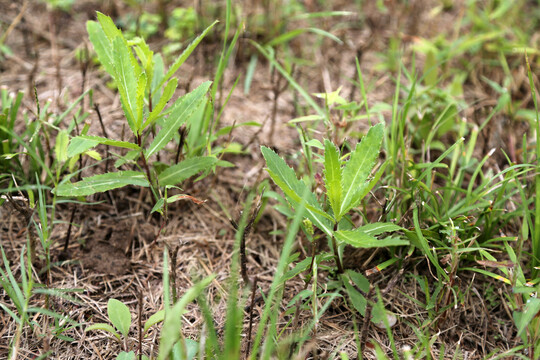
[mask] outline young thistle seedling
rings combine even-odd
[[[345,271],[342,264],[342,255],[345,245],[350,245],[357,248],[369,248],[408,245],[408,241],[394,237],[379,239],[374,237],[383,233],[401,230],[402,228],[392,223],[375,223],[362,226],[352,230],[346,229],[344,219],[350,211],[359,205],[362,200],[373,187],[384,171],[383,165],[371,180],[368,179],[376,164],[384,135],[384,124],[379,124],[372,127],[350,155],[349,159],[344,159],[334,144],[326,139],[324,143],[324,179],[326,190],[326,197],[321,200],[317,199],[316,195],[308,190],[305,182],[298,179],[294,171],[273,151],[265,146],[260,149],[266,161],[268,173],[275,183],[280,187],[291,206],[296,209],[301,202],[302,194],[308,193],[305,206],[305,213],[308,220],[325,234],[329,240],[338,273],[344,275]],[[344,284],[351,298],[361,296],[364,300],[358,301],[351,299],[359,311],[363,314],[365,308],[365,298],[352,287],[348,286],[348,279]],[[346,272],[352,281],[366,293],[369,288],[369,282],[360,274]]]
[[[198,200],[186,195],[165,198],[161,189],[175,186],[184,180],[202,171],[208,170],[216,164],[218,158],[211,156],[192,157],[174,165],[152,166],[150,162],[151,157],[163,149],[173,138],[183,124],[190,125],[198,109],[206,105],[207,99],[206,95],[211,85],[210,81],[205,82],[191,92],[179,98],[166,108],[174,95],[178,82],[173,76],[212,27],[215,23],[211,25],[187,47],[166,72],[160,54],[155,55],[142,38],[128,42],[109,16],[97,12],[98,22],[90,21],[86,24],[89,36],[99,59],[104,68],[113,79],[117,87],[126,121],[134,137],[134,142],[115,140],[103,137],[87,135],[88,125],[82,130],[82,135],[71,138],[67,147],[67,157],[74,158],[89,153],[90,149],[100,144],[128,149],[129,151],[124,157],[120,156],[115,165],[117,168],[126,163],[131,163],[138,167],[138,171],[127,170],[95,175],[74,183],[70,182],[68,176],[55,190],[58,196],[85,196],[129,185],[150,187],[156,199],[155,212],[166,208],[166,204],[181,199]],[[157,126],[159,130],[147,145],[149,130]]]

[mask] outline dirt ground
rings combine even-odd
[[[193,284],[194,280],[213,273],[217,275],[207,292],[218,330],[224,324],[230,263],[235,233],[228,216],[238,217],[250,190],[265,176],[259,145],[270,145],[286,157],[299,149],[298,133],[285,123],[297,116],[294,103],[298,99],[289,88],[278,98],[275,125],[272,120],[273,101],[272,80],[267,64],[259,63],[250,92],[246,95],[240,82],[224,110],[222,126],[257,120],[263,128],[241,128],[233,132],[231,139],[245,145],[245,153],[225,157],[237,167],[224,168],[200,181],[184,184],[186,193],[206,201],[202,206],[189,202],[177,203],[170,208],[170,222],[154,244],[160,225],[159,219],[148,215],[152,206],[148,192],[127,188],[88,198],[94,205],[78,206],[75,210],[68,253],[62,252],[74,205],[61,203],[57,208],[53,239],[52,258],[58,265],[53,268],[51,288],[82,290],[72,293],[78,303],[53,298],[52,308],[83,325],[65,332],[75,340],[67,343],[37,329],[24,335],[19,359],[31,359],[50,349],[55,359],[111,359],[121,350],[121,345],[103,332],[83,332],[86,325],[107,321],[106,304],[111,297],[121,300],[131,308],[135,325],[138,321],[138,298],[142,297],[143,321],[162,307],[162,250],[167,246],[176,257],[176,284],[180,295]],[[35,115],[34,84],[41,104],[52,100],[50,111],[60,113],[87,88],[94,88],[94,102],[98,104],[110,137],[120,139],[123,135],[123,119],[118,96],[106,86],[107,77],[93,64],[84,75],[75,57],[77,50],[90,46],[84,23],[95,18],[95,10],[120,15],[132,10],[119,0],[102,1],[77,1],[70,13],[49,10],[41,1],[30,1],[22,22],[10,33],[6,43],[14,53],[0,63],[0,84],[13,92],[24,90],[23,109],[31,116]],[[453,8],[436,19],[429,12],[439,1],[415,0],[406,3],[385,0],[389,13],[381,13],[373,1],[365,2],[364,13],[349,17],[345,26],[334,33],[343,40],[342,46],[327,40],[316,50],[303,48],[301,43],[293,42],[292,46],[299,56],[309,57],[313,65],[301,69],[297,75],[300,82],[310,92],[332,91],[343,84],[343,93],[358,99],[360,94],[352,93],[349,79],[355,77],[355,55],[359,60],[367,83],[376,83],[368,95],[369,102],[389,101],[395,92],[392,75],[374,70],[379,53],[387,47],[389,39],[399,32],[406,39],[431,36],[453,26],[463,10],[463,1],[456,1]],[[493,352],[499,353],[516,345],[511,316],[502,304],[489,313],[482,293],[488,289],[495,292],[500,285],[489,279],[473,280],[473,274],[460,274],[463,287],[472,286],[461,308],[452,309],[433,335],[432,356],[437,357],[444,347],[444,358],[451,358],[458,347],[463,359],[481,359]],[[398,348],[415,345],[417,338],[410,325],[423,329],[428,314],[411,299],[423,301],[425,296],[411,276],[402,276],[395,267],[370,276],[372,283],[383,289],[391,285],[385,299],[388,309],[398,315],[398,324],[391,329]],[[269,205],[247,241],[249,276],[257,275],[262,291],[269,288],[284,238],[275,231],[287,229],[287,219]],[[361,326],[364,320],[338,298],[319,323],[316,336],[309,347],[318,349],[319,358],[326,359],[340,350],[356,358],[356,346],[352,318]],[[6,203],[0,210],[0,242],[14,265],[27,238],[28,226],[17,212]],[[180,88],[194,87],[205,80],[213,78],[216,59],[209,53],[219,45],[208,40],[192,55],[179,76]],[[223,97],[237,77],[246,71],[250,54],[256,52],[246,42],[226,70]],[[199,308],[192,304],[183,320],[185,336],[196,339],[203,323]],[[3,311],[0,315],[0,359],[7,356],[9,340],[14,336],[15,324]],[[378,263],[365,250],[347,258],[347,265],[364,272]],[[1,23],[10,23],[21,10],[22,3],[0,0]],[[386,331],[370,324],[368,336],[389,351],[390,345]],[[143,343],[143,352],[156,354],[159,331],[152,328]],[[287,283],[284,304],[303,288],[304,282],[299,277]],[[470,83],[465,93],[488,102],[495,95]],[[428,274],[418,261],[410,259],[404,264],[408,274]],[[86,103],[86,110],[90,112],[91,134],[102,135],[96,112]],[[493,132],[504,133],[502,128],[482,135],[484,142],[494,141]],[[347,10],[355,6],[337,0],[335,10]],[[159,36],[148,41],[156,51],[163,42]],[[132,326],[130,347],[136,347],[136,326]],[[191,5],[191,2],[169,1],[168,7]],[[255,305],[255,324],[263,303]],[[308,322],[309,313],[301,313],[301,322]],[[502,135],[499,141],[504,148],[509,140]],[[0,300],[8,303],[7,295],[0,292]],[[319,283],[325,283],[327,274],[322,274]],[[374,358],[374,354],[366,350],[365,357]],[[358,130],[366,129],[367,124],[358,124]],[[298,246],[302,256],[306,255],[304,247]],[[316,10],[316,2],[305,1]]]

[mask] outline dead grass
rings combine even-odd
[[[288,92],[279,98],[275,136],[270,143],[272,96],[268,70],[258,71],[250,94],[246,96],[237,89],[225,111],[223,123],[229,124],[255,120],[263,124],[263,129],[237,129],[232,139],[246,145],[247,154],[226,159],[237,165],[235,169],[221,169],[216,177],[211,176],[185,188],[194,197],[210,200],[201,206],[182,202],[170,209],[170,222],[156,244],[152,244],[160,223],[147,215],[151,206],[148,195],[125,190],[111,192],[112,203],[102,195],[93,200],[104,201],[98,205],[78,207],[74,222],[80,226],[73,231],[67,260],[52,269],[52,288],[82,290],[73,294],[77,303],[54,299],[52,309],[64,314],[82,325],[66,332],[76,341],[66,342],[39,331],[25,330],[19,359],[32,359],[50,349],[54,359],[112,359],[124,348],[114,339],[100,331],[84,332],[86,325],[106,321],[106,305],[110,298],[120,299],[131,308],[134,324],[138,324],[138,296],[142,295],[143,321],[160,309],[162,294],[162,256],[164,247],[177,250],[176,285],[180,295],[193,284],[193,279],[212,274],[217,276],[206,292],[217,329],[223,329],[226,310],[227,286],[235,232],[222,208],[236,216],[242,208],[246,194],[262,171],[263,162],[258,149],[261,144],[271,145],[286,153],[298,150],[296,131],[282,124],[294,117],[293,96]],[[425,268],[426,260],[416,259],[408,262],[405,273],[384,297],[387,308],[398,315],[399,321],[393,332],[398,348],[415,345],[417,338],[410,325],[423,331],[435,327],[432,356],[437,358],[444,344],[445,358],[450,358],[459,347],[463,359],[481,359],[498,348],[500,352],[515,346],[515,330],[503,300],[496,305],[487,303],[486,291],[493,291],[496,296],[499,283],[466,273],[460,275],[459,281],[466,297],[461,307],[449,309],[446,319],[438,319],[437,324],[429,320],[428,311],[419,305],[426,298],[411,275],[431,276]],[[47,13],[44,4],[32,1],[22,23],[8,39],[8,44],[15,54],[0,64],[1,85],[13,90],[25,90],[24,111],[33,112],[35,107],[31,89],[35,82],[40,102],[53,99],[53,111],[60,112],[81,93],[83,78],[78,64],[74,59],[75,49],[88,45],[84,21],[93,18],[95,10],[103,10],[102,2],[90,1],[75,6],[73,15],[56,14],[57,34],[50,33]],[[366,77],[379,79],[369,97],[371,103],[390,98],[394,90],[391,78],[369,70],[377,60],[375,53],[386,46],[386,41],[398,30],[410,37],[433,34],[434,27],[425,21],[429,1],[412,1],[418,4],[408,13],[400,13],[399,5],[384,16],[367,5],[364,16],[367,25],[343,30],[345,45],[321,49],[310,72],[300,74],[302,82],[313,92],[333,90],[344,83],[344,94],[352,93],[346,79],[354,76],[354,56],[359,54]],[[269,289],[283,238],[270,232],[286,229],[286,220],[269,206],[247,242],[249,275],[258,277],[261,290]],[[361,328],[363,321],[339,298],[318,325],[316,335],[304,348],[306,356],[316,349],[322,359],[342,350],[354,358],[357,352],[352,321],[353,317]],[[94,88],[94,100],[99,106],[111,138],[121,139],[123,131],[119,98],[104,84],[107,80],[97,68],[91,67],[84,81],[86,88]],[[16,214],[5,205],[0,210],[0,240],[14,264],[26,240],[26,226]],[[56,262],[60,260],[71,207],[63,206],[58,209],[57,216],[63,223],[55,227],[52,255]],[[203,323],[200,310],[193,304],[184,318],[184,334],[194,339],[198,337]],[[0,313],[0,357],[7,357],[9,340],[14,336],[15,324],[7,314]],[[204,64],[190,62],[193,77],[180,76],[187,87],[190,82],[211,78],[212,74],[202,72]],[[144,339],[142,346],[144,354],[156,353],[159,330],[153,328]],[[370,325],[368,337],[386,349],[390,349],[386,331]],[[2,22],[8,24],[21,5],[0,0]],[[350,265],[364,271],[376,265],[365,252],[349,260]],[[398,269],[392,267],[372,276],[372,281],[383,289]],[[287,282],[284,305],[304,287],[302,278]],[[228,69],[226,87],[245,69],[245,62],[238,58],[236,64]],[[438,26],[450,27],[461,10],[458,4]],[[133,326],[127,349],[137,349],[137,326]],[[92,115],[91,133],[102,134],[94,111]],[[311,319],[308,311],[300,311],[300,323],[306,323]],[[473,84],[467,91],[480,93],[479,99],[487,93]],[[263,305],[260,301],[254,308],[255,323]],[[322,273],[318,283],[323,287],[330,274]],[[35,296],[33,306],[43,306],[43,299]],[[10,304],[6,294],[0,291],[0,300]],[[366,358],[375,358],[373,353],[366,351]],[[284,317],[279,326],[287,326]],[[42,323],[37,315],[34,321]]]

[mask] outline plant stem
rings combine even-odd
[[[335,260],[338,271],[339,274],[343,274],[344,270],[339,256],[339,252],[337,242],[335,237],[332,233],[332,243],[334,255]],[[338,226],[337,221],[334,225],[333,233],[337,231]]]
[[[155,188],[152,179],[151,174],[146,158],[142,149],[142,137],[141,135],[137,135],[137,142],[139,146],[140,148],[141,146],[141,157],[148,181],[151,188],[154,188],[154,190],[159,190],[159,186],[157,178],[156,179],[156,184]]]
[[[138,360],[142,360],[142,337],[143,335],[142,318],[143,302],[143,298],[142,291],[139,291],[138,296]]]

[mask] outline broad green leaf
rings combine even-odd
[[[152,207],[151,213],[158,212],[161,214],[163,213],[163,206],[165,202],[164,198],[159,198],[156,202],[156,203],[153,208]]]
[[[518,337],[525,329],[538,314],[540,311],[540,299],[534,297],[530,297],[527,301],[524,311],[520,317],[519,322],[515,322],[518,328]]]
[[[192,176],[200,172],[209,168],[214,165],[218,160],[214,157],[194,157],[183,161],[178,164],[172,166],[160,173],[158,177],[159,184],[162,186],[171,185],[175,185]]]
[[[146,333],[149,328],[154,325],[164,320],[165,316],[165,312],[164,310],[160,310],[148,318],[148,319],[144,324],[144,328],[143,333]]]
[[[171,350],[172,350],[175,343],[180,339],[182,326],[181,321],[186,306],[198,297],[201,292],[208,286],[215,276],[211,275],[189,289],[182,297],[170,310],[166,311],[165,317],[161,333],[160,347],[159,348],[158,360],[164,360],[168,358]]]
[[[307,190],[307,185],[298,179],[293,169],[288,166],[285,161],[269,148],[262,146],[261,151],[268,167],[267,171],[270,175],[275,183],[282,189],[291,205],[295,208],[301,203],[301,195],[307,192],[309,193],[307,198],[305,207],[306,215],[316,226],[328,235],[332,235],[332,226],[331,224],[332,218],[321,209],[314,194]]]
[[[61,163],[64,163],[68,158],[67,152],[69,140],[69,136],[66,130],[61,130],[58,134],[56,139],[55,148],[55,153],[57,161]]]
[[[197,354],[199,350],[199,344],[197,341],[187,338],[178,341],[173,348],[171,353],[172,355],[172,360],[190,360],[194,359]]]
[[[136,127],[140,135],[143,129],[142,125],[143,123],[143,118],[144,102],[145,92],[147,84],[147,75],[142,71],[138,78],[137,84],[136,99]]]
[[[342,171],[339,156],[339,152],[331,141],[325,139],[325,156],[324,161],[325,171],[324,169],[325,177],[325,183],[328,199],[336,217],[336,221],[340,220],[339,214],[341,209],[342,183]]]
[[[156,136],[146,152],[146,157],[148,158],[155,153],[163,148],[174,136],[177,132],[179,128],[188,118],[191,113],[196,110],[199,104],[204,100],[210,86],[211,82],[207,81],[191,92],[183,96],[175,105],[171,113],[165,121],[163,127]]]
[[[319,140],[315,139],[311,139],[305,143],[305,145],[318,148],[319,149],[324,150],[324,146],[323,145]]]
[[[154,56],[153,74],[151,83],[150,87],[154,103],[160,102],[160,94],[161,86],[167,81],[163,81],[164,77],[164,64],[162,56],[159,53]]]
[[[123,37],[123,36],[121,32],[116,26],[113,21],[110,17],[98,11],[97,16],[99,23],[108,39],[111,43],[117,37]]]
[[[307,216],[312,222],[326,233],[330,235],[332,230],[330,225],[333,221],[332,217],[323,211],[313,195],[313,193],[309,192],[309,197],[314,205],[306,203],[305,205]],[[299,205],[301,201],[301,197],[295,191],[291,189],[283,179],[270,169],[266,169],[273,180],[282,190],[286,196],[289,203],[296,209]],[[307,192],[307,188],[304,184],[304,188]]]
[[[114,51],[114,60],[115,76],[114,76],[120,95],[122,106],[128,123],[133,133],[138,134],[135,121],[136,120],[137,108],[136,104],[137,100],[137,84],[136,71],[131,60],[132,55],[131,50],[127,45],[124,39],[120,37],[116,37],[113,41]]]
[[[116,360],[135,360],[135,355],[134,351],[127,352],[123,351],[124,352],[120,352],[117,357]]]
[[[207,134],[207,130],[206,125],[208,124],[205,120],[208,114],[213,112],[212,105],[214,104],[206,102],[200,102],[194,110],[190,114],[185,122],[186,126],[189,130],[187,134],[187,140],[186,140],[191,151],[195,153],[195,149],[198,147],[202,147],[203,144],[206,145]],[[209,89],[210,93],[213,90]]]
[[[128,307],[120,301],[115,299],[109,299],[107,309],[109,319],[114,326],[126,337],[128,336],[130,325],[131,327],[131,314]]]
[[[347,292],[348,297],[352,304],[355,309],[363,316],[365,315],[366,305],[367,307],[367,302],[366,298],[349,283],[348,279],[344,279],[343,284],[344,282],[346,292]]]
[[[388,238],[380,240],[362,231],[358,230],[341,230],[334,233],[337,240],[358,248],[368,248],[383,247],[396,246],[407,245],[410,243],[405,240],[394,238]]]
[[[159,116],[165,107],[168,102],[172,97],[177,86],[177,79],[173,78],[165,87],[159,101],[152,110],[143,126],[143,129],[154,122]]]
[[[143,173],[135,171],[118,171],[120,172],[107,173],[85,178],[79,182],[73,183],[68,182],[59,184],[55,194],[58,196],[67,196],[71,197],[78,196],[85,196],[114,189],[128,185],[142,186],[145,187],[149,186],[147,179]]]
[[[169,69],[157,87],[159,88],[174,75],[174,74],[187,59],[202,40],[210,30],[218,21],[216,20],[201,33],[196,39],[191,42],[188,46],[176,60],[172,66]]]
[[[134,143],[122,141],[112,140],[107,138],[96,136],[83,135],[72,138],[67,149],[67,156],[70,157],[83,153],[88,150],[100,144],[124,148],[131,149],[139,151],[140,147]]]
[[[373,236],[381,234],[387,232],[391,232],[396,231],[403,230],[403,228],[393,223],[371,223],[373,224],[368,224],[360,227],[355,230],[357,230]]]
[[[85,333],[87,331],[96,330],[100,330],[107,331],[118,339],[120,339],[120,335],[111,325],[103,323],[97,323],[99,324],[94,324],[90,326],[89,326],[85,329]]]
[[[362,189],[357,195],[360,199],[363,199],[373,188],[380,179],[389,163],[388,161],[385,161],[379,168],[377,171],[369,181],[366,186],[365,185]]]
[[[361,290],[367,293],[369,291],[370,283],[369,285],[369,280],[363,275],[359,273],[349,269],[350,270],[346,270],[346,273],[357,287]]]
[[[89,38],[93,45],[95,51],[97,55],[100,62],[109,74],[114,77],[115,72],[114,67],[113,52],[111,44],[100,25],[94,21],[87,21],[87,31],[89,35]]]
[[[381,122],[380,124],[373,126],[352,153],[344,168],[342,181],[343,185],[343,196],[340,210],[335,218],[340,218],[360,202],[364,187],[368,185],[366,181],[374,166],[378,157],[379,151],[381,146],[384,133],[384,126]]]

